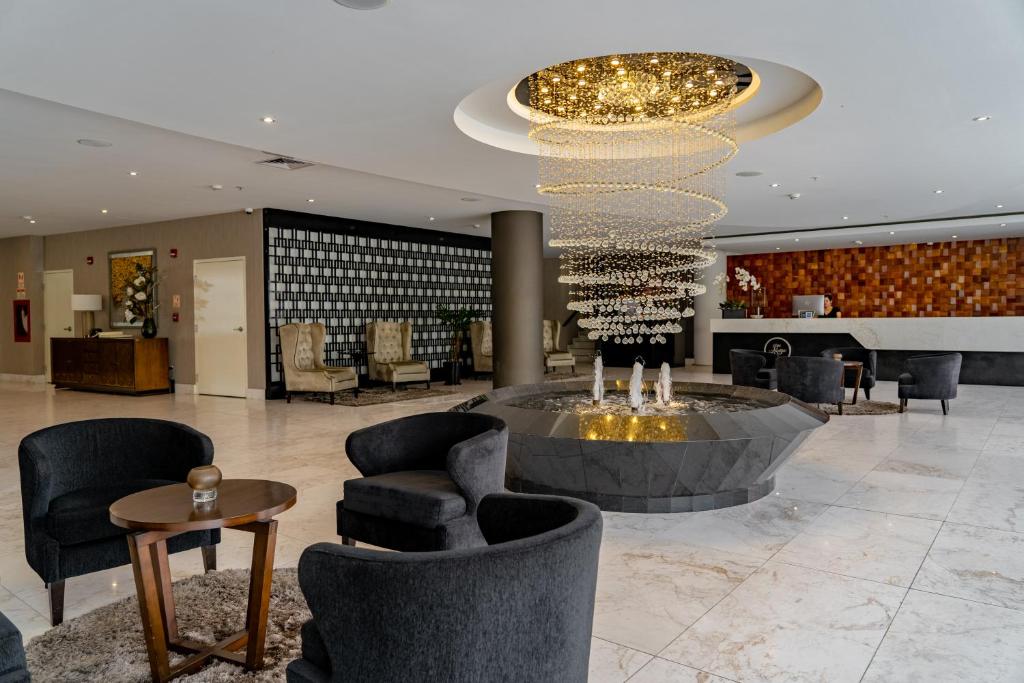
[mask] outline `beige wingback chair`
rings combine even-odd
[[[281,326],[278,331],[281,343],[282,353],[281,358],[284,372],[287,403],[291,402],[292,394],[296,392],[312,392],[329,394],[331,405],[335,400],[335,393],[351,388],[358,397],[358,376],[355,368],[328,366],[323,363],[323,349],[326,335],[325,326],[321,323],[293,323]]]
[[[543,320],[543,347],[545,358],[545,371],[555,371],[559,367],[569,367],[575,375],[575,357],[568,352],[559,350],[559,340],[561,329],[561,323],[556,320]]]
[[[390,322],[377,320],[366,325],[366,340],[368,356],[369,377],[374,380],[390,382],[395,391],[399,383],[412,383],[425,382],[430,389],[430,368],[425,362],[412,359],[412,325],[408,322]]]
[[[493,343],[491,321],[473,321],[470,325],[470,338],[473,357],[473,367],[475,373],[493,373]]]

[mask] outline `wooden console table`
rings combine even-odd
[[[51,338],[51,380],[59,388],[65,388],[116,393],[134,394],[170,392],[168,339],[164,338],[147,339],[134,337],[118,338]]]

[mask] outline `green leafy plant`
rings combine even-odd
[[[748,306],[745,301],[737,299],[735,300],[731,299],[727,299],[719,304],[719,308],[723,310],[735,310],[744,309]]]
[[[451,330],[451,345],[448,359],[453,363],[458,362],[463,339],[465,333],[473,319],[479,316],[479,311],[469,308],[450,308],[445,304],[438,304],[436,311],[436,317],[447,327]]]

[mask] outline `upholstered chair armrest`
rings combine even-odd
[[[503,492],[508,440],[508,428],[497,430],[491,430],[455,444],[449,451],[447,457],[447,468],[449,475],[462,492],[467,501],[467,513],[474,514],[482,498],[489,494]]]
[[[55,576],[59,570],[57,566],[59,550],[59,544],[47,531],[46,519],[50,503],[54,496],[52,465],[48,454],[35,444],[23,441],[19,448],[19,462],[23,515],[24,545],[27,559],[31,567],[43,576]]]
[[[153,435],[152,443],[147,443],[147,458],[154,462],[161,462],[167,478],[185,482],[189,471],[195,467],[212,464],[214,457],[214,445],[208,436],[185,425],[175,425],[175,428],[162,435],[157,433]]]
[[[922,394],[948,394],[950,398],[955,397],[958,383],[961,365],[961,355],[954,353],[911,357],[906,360],[906,371],[913,375],[914,383]]]
[[[913,375],[908,372],[903,372],[897,377],[898,385],[904,386],[911,385],[915,384],[915,379]]]
[[[0,683],[30,683],[21,633],[7,617],[0,612]]]

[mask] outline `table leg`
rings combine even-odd
[[[246,525],[245,529],[254,532],[254,540],[246,627],[248,632],[246,648],[246,670],[255,670],[261,668],[263,664],[268,614],[276,540],[277,520],[271,520],[267,522],[258,522]]]
[[[154,567],[159,588],[158,594],[162,618],[166,635],[168,642],[177,640],[179,636],[178,631],[172,590],[171,571],[170,573],[166,540],[160,540],[152,545],[154,552]]]
[[[856,405],[863,371],[863,366],[858,366],[856,369],[856,374],[854,390],[853,399],[853,405]]]
[[[162,683],[170,679],[170,668],[168,656],[168,637],[166,625],[165,602],[162,586],[159,555],[156,545],[164,545],[164,560],[166,564],[166,548],[163,538],[155,540],[151,534],[139,533],[127,536],[133,568],[146,646],[153,680]],[[170,606],[173,615],[173,601]]]

